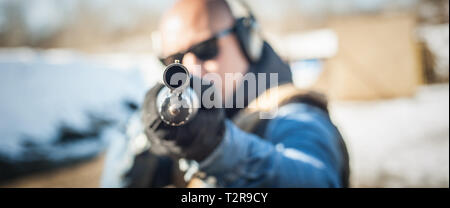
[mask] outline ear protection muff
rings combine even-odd
[[[235,33],[241,48],[248,61],[252,63],[258,62],[260,60],[262,53],[264,41],[261,36],[258,23],[249,9],[247,5],[243,2],[239,0],[227,0],[226,2],[230,8],[231,11],[235,19]]]

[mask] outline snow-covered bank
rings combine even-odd
[[[31,50],[25,49],[0,50],[0,181],[32,171],[37,171],[94,156],[101,152],[111,139],[124,136],[126,123],[131,115],[139,106],[150,83],[144,79],[144,75],[138,65],[114,64],[124,59],[108,56],[92,58],[72,51],[48,51]]]

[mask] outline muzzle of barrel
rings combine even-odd
[[[181,91],[185,89],[189,86],[190,76],[189,72],[185,66],[177,62],[166,67],[163,74],[163,81],[167,88],[168,87],[170,90],[174,91],[178,90]]]
[[[199,101],[198,97],[193,89],[189,87],[190,83],[190,75],[186,67],[177,62],[166,67],[163,74],[163,81],[165,86],[159,93],[157,97],[157,106],[160,117],[166,124],[173,126],[180,126],[185,124],[195,116],[199,107]]]

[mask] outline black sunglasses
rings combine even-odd
[[[159,58],[162,64],[166,66],[171,64],[175,62],[175,60],[179,60],[181,62],[185,54],[192,52],[197,58],[203,61],[210,60],[214,58],[218,55],[219,51],[218,45],[217,42],[218,39],[227,35],[233,32],[235,27],[234,26],[232,27],[224,30],[217,33],[210,38],[197,44],[192,46],[188,49],[184,51],[176,53],[172,55],[163,58]]]

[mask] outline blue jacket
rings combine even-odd
[[[226,122],[227,130],[223,141],[213,153],[200,164],[200,169],[210,175],[216,176],[218,183],[225,187],[339,187],[343,186],[341,179],[342,170],[345,164],[339,144],[339,135],[325,112],[318,108],[306,104],[294,103],[280,107],[277,116],[269,122],[264,134],[264,138],[260,138],[256,135],[247,133],[241,130],[230,121]]]

